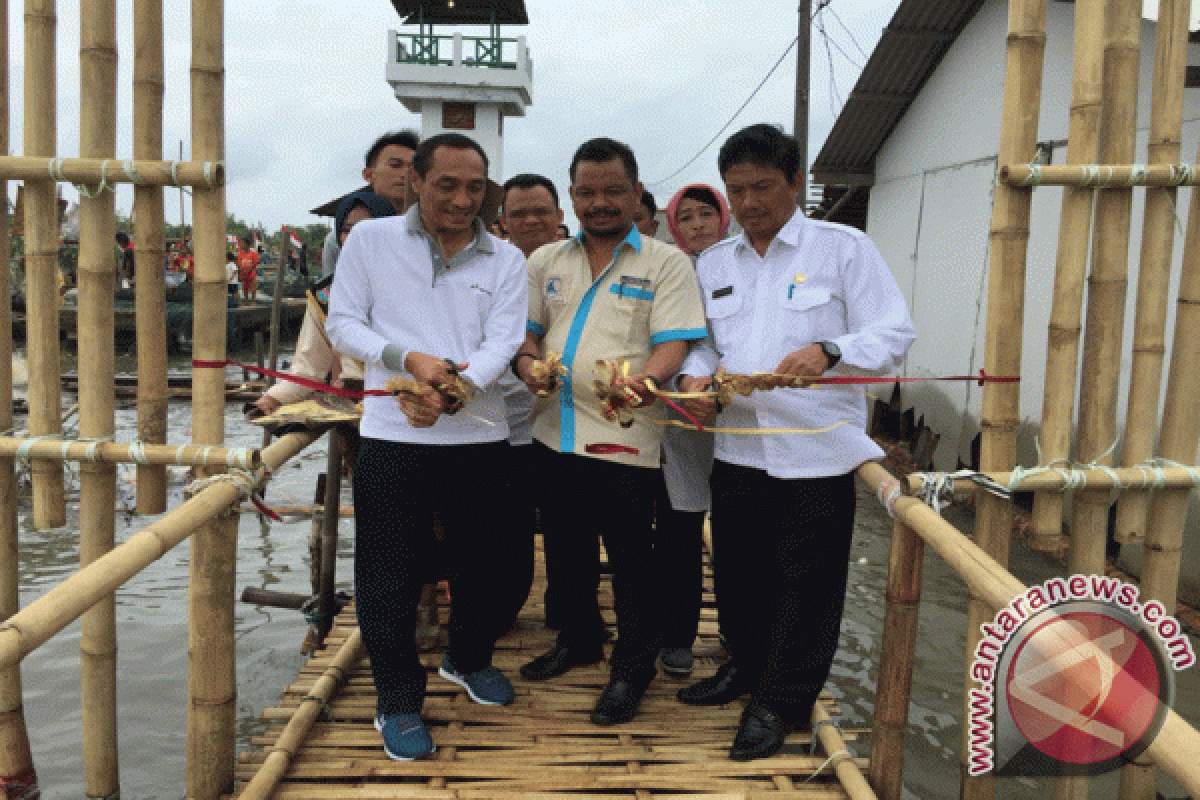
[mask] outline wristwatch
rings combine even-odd
[[[818,343],[826,357],[830,360],[828,368],[832,368],[840,362],[842,355],[841,351],[838,345],[831,341],[822,341]]]

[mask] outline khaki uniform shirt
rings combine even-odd
[[[624,464],[655,468],[660,462],[661,426],[653,422],[664,418],[662,402],[636,411],[634,424],[627,429],[605,419],[593,382],[609,376],[595,365],[598,360],[627,360],[632,374],[638,373],[655,346],[665,342],[701,340],[707,334],[702,298],[689,258],[674,246],[640,236],[635,226],[614,251],[611,262],[594,282],[582,239],[578,237],[541,247],[529,260],[529,311],[527,329],[542,337],[543,352],[560,354],[568,371],[560,391],[539,402],[533,437],[555,451],[596,456]],[[638,453],[588,453],[589,444],[616,444],[635,449]]]

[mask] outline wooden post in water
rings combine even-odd
[[[0,671],[0,784],[9,787],[5,795],[9,797],[31,796],[37,789],[37,778],[32,759],[23,709],[20,669],[15,666]],[[19,610],[19,545],[15,465],[13,458],[0,458],[0,621],[6,621]],[[8,0],[0,0],[0,152],[8,152],[9,135]],[[0,395],[12,397],[12,304],[0,307]],[[0,297],[10,292],[10,273],[7,264],[11,248],[8,214],[0,214],[0,250],[4,255],[4,268],[0,270]],[[12,404],[0,404],[0,429],[7,430],[13,426]],[[8,182],[0,180],[0,196],[7,198]]]
[[[167,383],[167,346],[164,262],[165,251],[163,190],[161,186],[138,186],[134,188],[135,234],[136,310],[138,381],[137,410],[139,439],[145,443],[166,444],[169,389]],[[135,159],[162,160],[162,126],[164,85],[162,0],[134,0],[134,85],[133,146]],[[156,514],[166,510],[166,466],[139,464],[137,468],[136,509],[139,514]]]
[[[1023,310],[1031,196],[1031,188],[996,185],[989,239],[990,245],[985,363],[988,374],[1019,375],[1023,337]],[[1045,38],[1045,0],[1013,0],[1009,6],[1006,70],[998,161],[1000,165],[1032,162],[1036,149]],[[1019,383],[988,383],[983,392],[981,470],[1006,470],[1015,465],[1017,427],[1019,419]],[[975,525],[976,542],[1003,566],[1008,563],[1012,518],[1011,508],[1007,502],[990,495],[980,498]],[[964,680],[964,720],[969,718],[970,663],[980,635],[980,625],[992,617],[993,611],[984,599],[973,592],[968,606]],[[971,776],[966,772],[969,754],[969,730],[965,727],[961,752],[964,800],[982,800],[995,796],[994,775]]]
[[[1043,464],[1057,463],[1070,457],[1070,439],[1073,423],[1084,283],[1091,228],[1092,210],[1096,191],[1094,187],[1063,187],[1063,192],[1053,298],[1047,338],[1046,375],[1039,439]],[[1074,23],[1075,39],[1072,98],[1069,123],[1067,158],[1069,164],[1096,164],[1099,152],[1099,121],[1102,83],[1105,0],[1079,0],[1075,5]],[[1054,553],[1063,546],[1063,495],[1059,492],[1036,493],[1031,522],[1031,547]]]
[[[60,435],[61,429],[58,266],[59,252],[59,214],[55,182],[48,176],[43,180],[26,180],[24,219],[27,312],[26,337],[29,371],[29,424],[31,435]],[[25,0],[24,149],[26,155],[54,156],[56,148],[56,19],[55,0]],[[34,528],[43,529],[59,527],[66,524],[62,464],[36,460],[31,463]]]
[[[290,242],[288,229],[286,225],[281,228],[279,258],[275,294],[273,301],[270,332],[271,336],[268,349],[268,368],[275,371],[278,366],[278,357],[279,349],[277,340],[278,328],[278,298],[281,293],[282,281],[279,276],[283,274],[286,268]],[[264,428],[262,445],[265,447],[270,442],[270,431]],[[268,388],[275,382],[275,378],[267,375],[265,379]]]
[[[207,524],[193,536],[189,592],[189,692],[187,766],[187,797],[193,800],[215,800],[233,786],[236,680],[234,627],[235,573],[238,516],[235,512]],[[227,297],[225,265],[225,195],[223,187],[196,187],[193,193],[193,239],[195,263],[193,335],[195,359],[220,363],[225,360]],[[224,159],[223,0],[192,0],[191,134],[193,160],[220,161]],[[223,441],[224,367],[193,367],[192,440],[198,444],[219,444]]]
[[[1142,463],[1154,455],[1165,348],[1165,329],[1175,225],[1176,188],[1168,187],[1146,190],[1130,382],[1122,459],[1126,467]],[[1189,3],[1178,0],[1160,0],[1148,152],[1148,163],[1175,164],[1180,160],[1183,93],[1187,60]],[[1143,542],[1149,497],[1145,492],[1126,492],[1118,497],[1115,535],[1119,542]]]
[[[114,194],[111,187],[100,185],[80,189],[80,218],[78,330],[80,438],[105,439],[114,435],[114,316],[115,244]],[[82,677],[83,745],[86,796],[98,798],[119,794],[116,701],[116,636],[115,597],[111,593],[84,614],[80,646]],[[85,0],[81,3],[80,82],[80,150],[83,157],[115,157],[116,122],[116,0]],[[113,549],[116,494],[116,465],[98,461],[80,463],[80,561],[85,567]]]
[[[888,565],[884,628],[880,651],[883,655],[877,686],[870,758],[869,782],[881,800],[901,800],[903,785],[903,756],[917,635],[924,549],[924,541],[909,527],[897,519],[893,525]]]
[[[320,554],[320,585],[318,593],[318,611],[319,621],[316,627],[316,645],[320,645],[331,628],[336,614],[335,586],[337,549],[344,448],[342,436],[336,425],[329,429],[327,463]]]

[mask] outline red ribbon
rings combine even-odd
[[[318,381],[289,373],[277,371],[246,364],[232,360],[218,361],[212,361],[192,360],[192,368],[218,368],[222,369],[227,366],[239,367],[248,371],[295,383],[310,389],[352,399],[360,399],[370,396],[391,396],[392,392],[381,389],[377,389],[361,391],[337,387]]]
[[[832,385],[906,383],[928,381],[973,381],[982,386],[986,383],[1012,383],[1021,381],[1019,376],[993,376],[980,369],[978,375],[958,375],[934,377],[890,377],[868,376],[842,376],[838,375],[824,376],[812,379],[812,383],[817,384],[834,384]]]
[[[585,446],[585,452],[589,454],[616,454],[621,453],[633,455],[639,455],[640,451],[636,448],[629,446],[613,443],[593,443]]]

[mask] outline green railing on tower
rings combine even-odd
[[[395,45],[394,58],[397,63],[432,66],[455,66],[454,35],[434,34],[430,32],[416,33],[397,33]],[[517,69],[519,46],[518,39],[493,36],[462,36],[461,66],[500,69]]]

